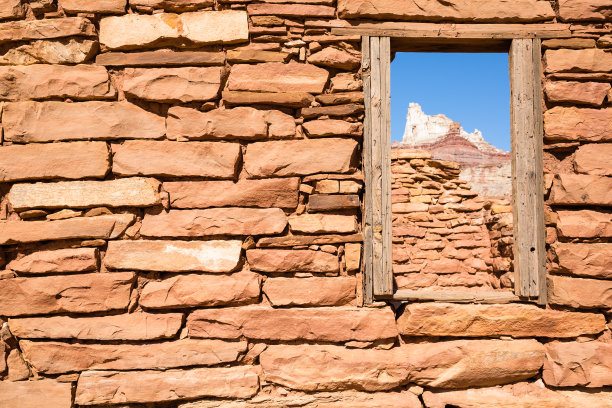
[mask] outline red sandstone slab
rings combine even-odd
[[[263,291],[272,306],[328,306],[345,305],[355,299],[356,295],[356,281],[354,277],[322,277],[300,278],[267,278],[263,285]]]
[[[347,136],[354,136],[358,137],[362,136],[363,130],[362,124],[358,122],[350,122],[334,119],[319,119],[306,122],[302,125],[309,137],[324,137]]]
[[[582,21],[586,20],[599,21],[611,20],[612,16],[612,7],[607,0],[559,0],[559,12],[560,16],[563,21]]]
[[[555,271],[576,276],[601,278],[606,279],[612,278],[612,244],[608,243],[558,243],[552,248],[557,258],[558,267]]]
[[[612,213],[606,212],[601,212],[589,210],[580,210],[578,211],[558,211],[557,231],[561,237],[586,238],[603,238],[612,237]]]
[[[612,163],[612,143],[599,143],[595,144],[582,144],[576,151],[574,158],[574,167],[576,172],[605,176],[612,176],[612,166],[609,165]]]
[[[329,76],[329,74],[327,70],[308,64],[303,64],[295,62],[290,62],[289,64],[279,63],[268,63],[249,65],[233,65],[228,81],[228,90],[235,91],[278,92],[293,92],[322,93]],[[269,5],[276,8],[279,5]]]
[[[335,17],[335,8],[330,6],[306,4],[248,4],[247,9],[249,15],[257,16],[258,15],[271,15],[295,17]]]
[[[580,342],[559,342],[555,341],[546,344],[546,359],[542,374],[544,382],[548,385],[556,387],[603,387],[612,385],[612,344],[596,341]]]
[[[545,139],[553,141],[559,141],[563,142],[568,141],[603,142],[612,140],[612,108],[596,109],[557,106],[549,110],[544,113],[544,123]]]
[[[298,272],[315,272],[319,273],[332,272],[338,272],[339,268],[338,259],[336,255],[320,251],[306,250],[263,249],[251,249],[246,251],[247,260],[252,270],[273,273]]]
[[[56,273],[79,272],[96,270],[98,263],[98,250],[95,248],[65,248],[65,249],[41,251],[34,252],[23,257],[9,262],[6,268],[16,272],[33,274]]]
[[[545,90],[548,101],[554,103],[563,103],[582,104],[596,106],[601,106],[603,103],[607,94],[610,89],[610,84],[597,82],[560,81],[548,81],[545,86]]]
[[[605,52],[603,49],[591,48],[574,50],[567,49],[551,50],[547,50],[544,55],[545,68],[546,72],[612,72],[612,53]]]
[[[10,19],[14,19],[23,18],[25,15],[25,8],[21,1],[22,0],[4,0],[0,5],[0,20]]]
[[[97,55],[96,60],[96,65],[111,66],[179,66],[183,65],[194,66],[223,65],[225,61],[225,55],[221,52],[191,51],[175,51],[163,49],[163,50],[136,52],[108,52]]]
[[[21,41],[43,39],[60,38],[76,36],[84,36],[91,37],[96,35],[96,30],[94,25],[89,19],[82,17],[66,17],[64,18],[55,18],[32,20],[26,20],[10,22],[0,24],[0,44],[13,41]]]
[[[550,202],[554,204],[567,205],[612,206],[612,178],[594,175],[558,174],[554,179],[549,198]]]
[[[72,408],[72,384],[68,382],[59,382],[49,379],[43,379],[36,381],[0,381],[0,405],[4,408]]]
[[[124,14],[126,7],[126,0],[98,0],[94,1],[84,0],[62,0],[62,9],[68,13],[89,13],[112,14]]]
[[[548,300],[549,304],[553,304],[567,306],[574,308],[588,308],[612,309],[612,281],[595,279],[585,279],[573,277],[557,276],[547,276],[548,294]]]

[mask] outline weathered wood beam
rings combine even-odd
[[[445,291],[439,290],[424,289],[422,290],[397,290],[389,299],[397,301],[435,301],[455,303],[502,303],[517,302],[521,299],[509,291],[501,291],[479,292],[475,290],[449,290]]]

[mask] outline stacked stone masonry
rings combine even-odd
[[[609,0],[455,0],[451,2],[377,0],[1,0],[0,13],[0,406],[4,408],[71,408],[97,406],[129,408],[382,407],[612,407],[612,186],[612,7]],[[543,308],[527,301],[499,304],[379,301],[364,307],[362,291],[363,143],[364,106],[360,36],[332,34],[330,29],[363,21],[451,23],[567,23],[572,38],[543,40],[544,152],[549,304]],[[511,291],[512,280],[510,203],[482,202],[459,179],[454,165],[417,156],[394,158],[394,242],[410,250],[395,253],[396,287]]]

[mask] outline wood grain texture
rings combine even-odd
[[[468,289],[466,290],[443,290],[422,289],[418,290],[397,290],[390,299],[400,301],[435,301],[455,303],[503,303],[516,302],[521,301],[519,297],[509,291],[498,291],[480,292]]]
[[[373,254],[372,221],[372,207],[373,197],[372,174],[372,145],[371,140],[372,134],[371,119],[372,113],[370,95],[370,77],[371,66],[370,55],[370,37],[364,36],[362,39],[362,76],[365,108],[364,129],[363,152],[363,165],[365,177],[365,187],[363,205],[364,209],[363,224],[364,245],[363,274],[362,278],[363,304],[371,304],[373,300],[372,264]]]

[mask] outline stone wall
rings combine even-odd
[[[0,89],[3,134],[0,159],[0,406],[8,408],[111,406],[126,408],[351,407],[611,407],[612,338],[609,328],[612,299],[611,98],[612,61],[609,0],[499,0],[436,2],[373,0],[123,0],[5,0],[0,3]],[[359,36],[331,36],[331,28],[362,19],[443,22],[511,23],[571,22],[572,39],[544,41],[546,105],[545,126],[549,306],[529,304],[379,303],[363,308],[361,297],[361,152],[363,109]]]

